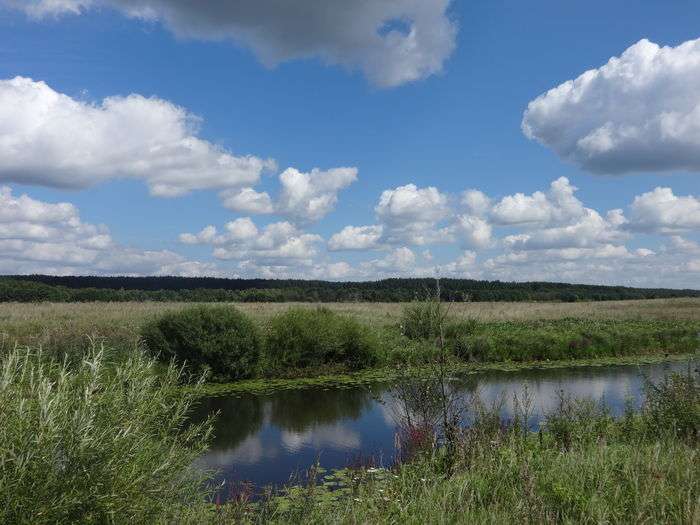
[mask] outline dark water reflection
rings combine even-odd
[[[393,460],[396,412],[401,410],[390,383],[371,386],[345,389],[307,389],[262,396],[216,397],[204,399],[194,418],[200,418],[209,413],[219,412],[212,449],[199,460],[201,467],[219,470],[221,479],[232,481],[250,481],[259,486],[288,482],[291,473],[305,470],[319,458],[321,466],[328,468],[340,468],[371,457],[378,463],[389,465]],[[537,424],[543,414],[555,408],[561,391],[578,398],[588,397],[606,404],[614,416],[621,414],[629,400],[638,407],[643,399],[644,376],[656,381],[672,371],[686,371],[689,363],[667,363],[654,365],[582,368],[479,373],[456,379],[453,384],[458,391],[467,394],[477,391],[484,402],[489,403],[504,396],[503,416],[508,419],[513,413],[513,395],[521,395],[525,387],[532,397],[534,413],[533,424]],[[697,359],[691,366],[698,366]]]

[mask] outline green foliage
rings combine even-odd
[[[484,362],[557,360],[564,359],[584,359],[608,356],[634,355],[649,352],[681,353],[694,351],[698,346],[697,323],[693,322],[649,320],[610,320],[563,319],[559,320],[482,322],[471,321],[449,324],[445,331],[446,337],[455,355],[463,360]]]
[[[182,508],[202,501],[204,474],[191,468],[193,461],[205,450],[211,427],[209,420],[197,426],[187,426],[187,414],[196,394],[196,388],[187,393],[175,393],[182,374],[172,365],[156,376],[153,362],[136,352],[117,367],[108,366],[101,351],[95,351],[77,366],[70,367],[47,358],[37,351],[16,348],[0,356],[0,523],[150,523],[166,521]]]
[[[665,377],[658,385],[648,381],[646,389],[647,396],[644,408],[646,431],[653,435],[662,435],[668,432],[696,444],[700,438],[700,373],[697,369],[691,372],[690,367],[686,374],[675,373]]]
[[[163,360],[168,361],[174,358],[179,362],[186,362],[189,368],[196,373],[206,370],[210,370],[214,379],[232,380],[254,376],[258,373],[262,355],[262,345],[258,327],[250,318],[233,307],[226,306],[206,307],[200,306],[166,314],[145,325],[142,331],[142,337],[148,349]]]
[[[98,301],[167,301],[200,302],[408,302],[424,295],[426,290],[434,288],[434,280],[426,278],[394,279],[365,282],[339,282],[267,279],[231,279],[207,277],[124,277],[27,275],[0,279],[0,302],[7,301],[35,302],[40,301],[73,302]],[[700,290],[648,289],[617,286],[577,285],[563,283],[480,281],[468,279],[440,279],[440,300],[453,302],[534,301],[574,302],[683,297],[700,297]]]
[[[429,299],[424,301],[419,301],[413,302],[403,308],[401,323],[401,330],[403,334],[410,339],[415,340],[426,340],[435,342],[441,337],[444,322],[446,317],[446,313],[444,305],[438,300]]]
[[[293,308],[271,319],[268,325],[266,348],[267,365],[270,369],[281,370],[313,367],[330,364],[341,364],[353,369],[368,367],[379,361],[379,342],[374,332],[351,318],[339,315],[325,308],[321,308],[313,310],[297,308]]]

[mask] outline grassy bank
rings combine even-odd
[[[297,390],[307,388],[352,388],[382,383],[390,383],[407,377],[418,378],[429,376],[435,371],[430,365],[405,367],[395,366],[368,369],[355,372],[330,374],[296,378],[258,378],[225,383],[215,383],[209,382],[195,387],[198,394],[209,396],[227,396],[243,394],[265,395],[287,390]],[[695,352],[669,355],[655,354],[587,359],[569,359],[553,361],[538,361],[495,363],[467,363],[455,361],[449,367],[450,374],[465,376],[488,372],[516,372],[526,370],[545,370],[583,368],[595,368],[650,365],[661,363],[686,362],[692,359],[696,359],[699,354]]]
[[[618,438],[608,435],[616,430],[610,429],[604,446],[590,441],[575,442],[570,450],[563,452],[552,444],[552,435],[543,434],[543,445],[535,437],[521,438],[498,436],[498,443],[475,445],[468,465],[461,465],[457,474],[446,479],[431,461],[422,461],[382,475],[368,471],[353,473],[353,477],[343,476],[347,490],[338,494],[316,487],[302,487],[291,491],[288,497],[245,509],[225,506],[198,516],[193,522],[207,519],[213,523],[491,523],[658,523],[695,524],[700,516],[698,472],[700,464],[697,448],[671,438],[645,442],[634,437]]]
[[[222,382],[247,378],[281,379],[345,374],[362,370],[383,370],[398,366],[420,367],[433,361],[436,353],[436,337],[416,335],[406,328],[406,305],[384,304],[341,304],[319,309],[311,305],[243,304],[234,306],[249,321],[240,321],[256,336],[251,339],[245,334],[222,331],[216,344],[204,324],[195,331],[193,318],[183,314],[191,305],[142,303],[96,304],[0,304],[0,345],[6,349],[16,345],[45,348],[59,357],[65,355],[77,359],[96,344],[102,344],[112,353],[107,357],[116,361],[142,344],[146,326],[169,316],[176,320],[181,313],[188,322],[172,321],[166,331],[181,325],[178,348],[200,332],[205,355],[194,354],[187,347],[182,353],[187,361],[197,365],[197,372],[210,367],[212,378]],[[504,364],[578,360],[585,361],[611,357],[660,356],[692,352],[697,348],[700,329],[700,301],[689,299],[673,300],[559,304],[498,303],[452,304],[445,325],[444,339],[455,370],[467,364],[500,363]],[[178,356],[158,337],[157,350],[167,357]],[[246,350],[238,351],[235,341],[248,341]],[[235,305],[218,306],[229,310]]]

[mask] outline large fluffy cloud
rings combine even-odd
[[[338,192],[346,188],[357,179],[357,168],[336,168],[325,171],[315,169],[308,173],[304,173],[290,167],[280,174],[280,182],[282,186],[282,191],[277,206],[278,213],[287,215],[300,222],[312,222],[320,219],[333,209],[337,201]]]
[[[551,183],[548,193],[537,191],[530,195],[518,193],[504,197],[491,208],[490,213],[491,220],[496,224],[506,225],[560,224],[586,216],[586,211],[582,203],[573,195],[577,189],[566,177],[561,177]]]
[[[80,218],[78,209],[70,203],[49,203],[37,200],[25,195],[15,196],[9,187],[0,187],[0,273],[104,274],[157,275],[187,275],[218,274],[214,264],[191,261],[180,255],[168,250],[143,250],[122,246],[113,240],[107,227],[85,223]]]
[[[625,233],[620,231],[615,220],[616,214],[611,215],[612,219],[602,217],[596,210],[587,209],[584,216],[575,221],[565,225],[531,230],[525,233],[506,236],[503,241],[506,246],[512,249],[532,250],[554,248],[591,247],[623,241],[626,237]]]
[[[185,244],[209,244],[214,247],[213,254],[217,259],[226,260],[232,259],[270,265],[287,266],[289,261],[295,265],[301,262],[310,265],[313,259],[318,253],[317,246],[322,240],[320,236],[303,232],[291,223],[284,221],[269,224],[263,228],[259,228],[249,217],[243,217],[230,222],[225,225],[224,232],[218,233],[214,226],[207,226],[197,234],[185,233],[180,235],[180,241]]]
[[[317,57],[326,62],[360,70],[377,86],[389,87],[424,78],[441,71],[444,63],[454,49],[457,27],[448,14],[449,0],[362,0],[351,2],[344,0],[300,0],[293,2],[285,0],[211,0],[203,3],[183,0],[3,0],[4,4],[24,10],[28,15],[37,18],[67,13],[76,14],[93,6],[104,6],[116,9],[130,17],[163,23],[179,36],[202,39],[230,39],[251,48],[263,63],[270,66],[296,58]]]
[[[383,232],[383,227],[380,225],[371,225],[369,226],[346,226],[339,232],[332,235],[328,242],[328,247],[331,251],[348,250],[365,250],[377,248]]]
[[[274,201],[267,192],[258,192],[252,188],[244,188],[240,190],[227,190],[221,193],[224,206],[234,211],[245,213],[267,214],[274,213],[301,224],[316,222],[333,210],[338,199],[338,193],[357,180],[357,168],[351,167],[343,167],[326,170],[313,169],[308,174],[293,168],[288,168],[279,175],[281,189],[279,197]]]
[[[492,229],[496,227],[515,228],[522,231],[503,237],[503,245],[511,250],[532,250],[592,247],[623,242],[628,235],[620,228],[626,221],[621,210],[610,210],[604,218],[598,211],[586,207],[575,195],[577,188],[564,176],[551,183],[547,192],[537,191],[529,195],[522,193],[507,195],[496,201],[477,190],[470,190],[462,194],[461,203],[468,213],[458,216],[455,229],[468,247],[485,248],[491,245]]]
[[[429,244],[438,241],[446,241],[450,238],[450,232],[444,228],[439,228],[439,223],[450,216],[451,212],[448,201],[448,196],[440,192],[434,187],[419,188],[414,184],[408,184],[392,189],[383,191],[375,210],[378,219],[384,225],[383,234],[383,240],[388,243],[395,244],[405,243],[415,245]]]
[[[567,81],[530,102],[523,118],[522,127],[526,135],[553,149],[558,155],[596,173],[620,174],[629,172],[686,170],[695,172],[700,171],[700,40],[688,41],[676,47],[661,47],[647,40],[641,40],[600,68],[587,71],[574,80]]]
[[[197,119],[182,108],[162,99],[134,95],[106,98],[99,104],[90,104],[57,92],[43,82],[36,82],[28,78],[17,77],[9,80],[0,80],[0,181],[68,188],[83,188],[113,178],[138,178],[146,181],[152,194],[165,197],[182,195],[197,189],[221,189],[249,186],[257,182],[263,170],[274,167],[274,162],[251,156],[235,156],[223,149],[197,137]]]
[[[328,245],[331,250],[379,248],[400,245],[421,245],[458,242],[465,248],[486,249],[494,245],[493,230],[499,227],[517,228],[524,231],[504,237],[504,244],[511,249],[536,249],[592,246],[625,240],[626,234],[620,227],[626,220],[621,210],[610,210],[604,218],[596,211],[586,207],[575,195],[576,189],[565,176],[552,182],[547,192],[537,191],[530,195],[519,193],[505,196],[499,200],[492,199],[479,190],[472,189],[463,193],[459,202],[465,213],[461,213],[451,204],[452,198],[433,187],[421,188],[411,184],[384,191],[375,210],[379,224],[359,227],[348,226],[331,237]]]
[[[700,230],[700,199],[693,196],[676,196],[670,187],[657,187],[652,191],[636,196],[630,207],[630,215],[628,227],[635,230],[664,233],[676,233],[691,230]]]

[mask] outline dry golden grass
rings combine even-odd
[[[0,338],[7,344],[41,344],[45,346],[64,341],[87,342],[88,336],[96,336],[117,345],[135,345],[138,341],[140,329],[144,322],[165,312],[190,307],[193,303],[128,303],[0,303]],[[455,303],[450,305],[450,314],[456,318],[475,318],[481,320],[515,320],[556,319],[566,317],[601,319],[633,319],[700,320],[700,299],[665,299],[654,300],[565,303],[527,303],[523,302]],[[291,307],[314,308],[321,306],[352,316],[365,323],[376,326],[397,323],[405,304],[397,303],[329,303],[321,304],[301,303],[241,303],[235,305],[262,323],[272,316]]]

